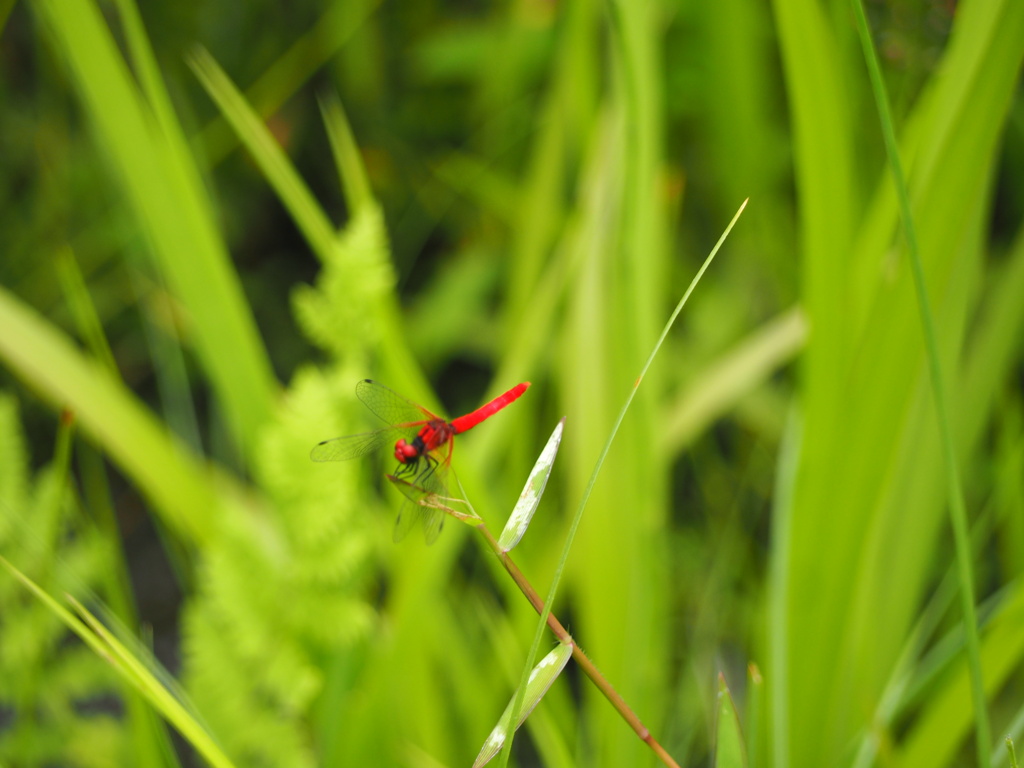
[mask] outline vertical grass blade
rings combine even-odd
[[[266,118],[277,112],[317,71],[331,60],[363,25],[381,0],[357,0],[359,1],[328,4],[315,24],[272,64],[245,93],[246,99],[260,116]],[[223,117],[219,117],[206,126],[197,138],[209,163],[214,166],[238,145],[238,136],[233,133]]]
[[[975,716],[978,766],[988,768],[991,743],[975,605],[975,594],[971,564],[971,549],[966,510],[946,394],[947,388],[941,362],[931,303],[921,260],[909,193],[900,158],[886,89],[862,4],[859,0],[853,0],[858,29],[877,107],[890,168],[893,176],[909,253],[921,322],[925,339],[930,379],[940,433],[947,481],[947,501],[954,535],[961,600]]]
[[[739,717],[732,696],[721,672],[718,679],[718,693],[717,732],[715,756],[715,768],[746,768],[747,762],[744,752],[743,739],[740,728]]]
[[[92,301],[85,281],[74,255],[69,248],[64,248],[57,257],[57,272],[66,301],[72,313],[80,336],[92,353],[112,375],[118,375],[118,369],[105,334],[103,327]]]
[[[824,16],[821,5],[799,1],[776,3],[794,119],[805,278],[803,288],[810,332],[800,379],[802,443],[789,512],[775,542],[773,570],[785,571],[786,597],[772,596],[785,610],[778,618],[786,630],[775,650],[788,643],[781,667],[768,674],[769,686],[786,696],[787,713],[774,706],[776,746],[789,751],[779,766],[809,766],[830,760],[873,724],[867,719],[882,696],[931,582],[937,544],[947,523],[943,492],[950,479],[930,391],[929,370],[913,273],[899,229],[900,210],[888,170],[880,172],[872,197],[830,196],[829,177],[846,171],[849,154],[821,154],[818,142],[834,140],[835,98],[846,134],[857,116],[842,113],[862,101],[858,90],[863,58],[854,26]],[[900,153],[912,171],[909,190],[924,275],[938,319],[936,341],[957,410],[951,429],[959,456],[973,456],[982,426],[993,416],[993,402],[970,398],[959,388],[962,359],[970,349],[981,276],[991,259],[984,249],[986,223],[991,219],[992,178],[1001,134],[1016,91],[1024,41],[1024,5],[1007,2],[960,3],[942,60],[900,128]],[[835,215],[831,207],[857,213],[858,228],[820,248]],[[818,50],[821,63],[806,57],[809,47]]]
[[[705,260],[674,309],[636,379],[628,397],[620,411],[595,465],[589,481],[575,513],[537,626],[523,675],[523,683],[520,687],[520,697],[525,688],[525,682],[540,643],[562,575],[586,506],[611,445],[644,377],[678,316],[747,205],[746,199],[742,204]],[[511,735],[506,742],[503,760],[507,761],[512,741]],[[518,711],[522,700],[518,697],[512,711]]]
[[[188,315],[189,339],[201,357],[237,445],[244,453],[253,450],[259,429],[269,416],[275,388],[272,370],[224,243],[218,232],[213,211],[168,102],[144,46],[136,45],[145,91],[154,101],[147,104],[97,6],[89,0],[38,0],[32,4],[52,31],[61,54],[66,58],[84,108],[121,192],[148,244],[157,266]],[[138,44],[138,29],[129,27],[130,37]]]

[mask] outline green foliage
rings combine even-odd
[[[788,766],[960,765],[974,728],[949,551],[944,470],[911,274],[852,17],[847,2],[521,2],[473,10],[431,2],[208,6],[39,0],[15,7],[5,30],[37,63],[29,76],[0,63],[12,151],[0,159],[0,228],[10,249],[0,261],[0,358],[24,400],[71,412],[84,440],[71,464],[71,434],[62,430],[53,464],[32,474],[11,397],[0,399],[0,552],[57,602],[67,591],[92,608],[102,600],[137,634],[119,541],[94,445],[152,512],[182,589],[179,673],[201,723],[239,766],[469,764],[515,690],[538,618],[466,526],[448,525],[435,546],[391,545],[387,531],[399,501],[375,463],[313,464],[308,452],[319,440],[371,428],[351,387],[368,375],[439,411],[428,377],[461,413],[493,391],[529,378],[529,396],[457,442],[453,463],[474,507],[494,528],[507,517],[554,422],[567,415],[558,463],[515,559],[543,594],[560,559],[571,518],[633,381],[686,282],[743,198],[752,203],[639,388],[583,514],[555,611],[629,706],[681,764],[709,762],[717,736],[721,763]],[[1020,366],[1024,316],[1024,231],[1020,230],[1020,74],[1024,51],[1024,4],[966,0],[947,18],[939,5],[872,4],[870,19],[891,93],[965,489],[979,591],[980,653],[994,733],[1019,730],[1024,562]],[[0,579],[0,762],[19,765],[175,764],[136,690],[176,696],[161,675],[123,685],[6,572]],[[649,759],[646,747],[593,686],[555,682],[523,728],[543,765],[631,766]],[[735,682],[752,660],[765,674],[718,700],[718,673]],[[157,704],[158,710],[199,747],[204,730]],[[116,715],[77,706],[99,698],[125,703]]]
[[[365,584],[371,541],[366,505],[353,492],[361,469],[353,464],[325,467],[309,461],[309,450],[315,439],[357,430],[356,404],[349,399],[344,410],[336,408],[339,397],[360,374],[352,366],[339,364],[331,369],[305,369],[297,374],[274,419],[263,432],[255,476],[267,504],[240,506],[229,511],[219,542],[200,567],[201,590],[185,621],[185,647],[192,662],[185,679],[198,705],[239,762],[278,765],[315,765],[319,762],[304,732],[310,710],[328,686],[326,664],[351,652],[375,625],[374,611],[360,595]],[[376,300],[387,282],[362,279],[364,269],[381,272],[386,254],[379,218],[368,214],[337,242],[317,288],[305,288],[296,295],[296,311],[311,337],[331,352],[365,356],[358,324],[350,322]]]
[[[6,765],[72,764],[86,766],[104,766],[112,759],[128,759],[130,733],[119,725],[117,716],[101,701],[119,694],[119,688],[105,663],[86,646],[68,641],[68,630],[39,602],[29,598],[18,583],[7,577],[0,581],[0,707],[10,713],[11,721],[0,735],[0,762]],[[65,592],[90,600],[104,595],[102,588],[112,543],[78,508],[66,482],[70,433],[65,427],[53,462],[33,476],[29,471],[26,449],[15,398],[2,392],[0,404],[0,554],[21,564],[27,573],[51,592]]]

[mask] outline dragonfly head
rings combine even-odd
[[[419,457],[420,451],[415,444],[410,444],[404,439],[400,439],[396,442],[395,449],[395,457],[399,463],[404,464],[411,462],[415,462]]]

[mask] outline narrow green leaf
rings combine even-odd
[[[139,24],[129,13],[127,34],[136,57],[133,63],[142,80],[142,92],[98,6],[89,0],[38,0],[33,6],[52,31],[56,49],[66,59],[84,109],[120,193],[146,240],[158,269],[186,311],[189,336],[214,387],[238,447],[246,452],[258,444],[257,436],[273,407],[275,388],[274,374],[226,247],[217,228],[215,213],[161,82]]]
[[[539,504],[552,470],[563,432],[565,421],[564,416],[559,422],[537,460],[526,484],[497,542],[503,552],[508,552],[517,545],[526,531]]]
[[[325,262],[336,241],[334,227],[273,136],[229,78],[205,49],[197,48],[190,59],[190,63],[199,80],[233,127],[273,187],[313,250]]]
[[[1004,727],[1004,731],[1006,734],[1006,743],[1002,747],[998,744],[994,746],[991,762],[998,765],[1003,748],[1008,748],[1012,751],[1013,739],[1020,737],[1021,733],[1024,733],[1024,703],[1018,702],[1018,708],[1009,724]],[[1011,768],[1018,768],[1016,762],[1015,753],[1012,758]]]
[[[245,99],[262,118],[271,117],[323,66],[334,59],[379,4],[381,0],[356,0],[355,2],[329,3],[319,19],[280,56],[245,92]],[[233,133],[222,116],[208,123],[195,142],[202,147],[210,165],[216,165],[238,145],[238,137]]]
[[[900,212],[907,243],[926,346],[932,391],[944,454],[948,504],[954,538],[971,683],[971,692],[975,713],[977,759],[980,768],[987,768],[991,739],[977,622],[968,524],[966,507],[947,397],[948,384],[943,373],[937,331],[919,246],[916,226],[911,208],[910,193],[901,161],[886,88],[861,0],[853,0],[853,7],[879,114],[883,136],[900,207]]]
[[[770,764],[777,766],[790,766],[791,703],[790,679],[793,651],[790,641],[790,588],[793,578],[792,546],[794,494],[798,469],[803,449],[803,418],[799,409],[794,407],[790,410],[777,464],[772,505],[772,554],[769,570],[768,626],[770,673],[772,680],[770,703],[774,723]]]
[[[668,335],[675,321],[746,207],[748,200],[744,200],[692,280],[667,321],[649,354],[628,396],[621,409],[598,458],[573,518],[537,625],[524,670],[524,677],[537,653],[566,564],[587,504],[610,448],[641,383]],[[512,739],[509,737],[503,760],[507,760]]]
[[[745,768],[747,764],[743,746],[743,739],[740,727],[738,714],[723,675],[719,673],[719,678],[717,738],[715,764],[717,768]]]
[[[572,654],[572,645],[560,644],[542,659],[530,673],[525,690],[521,697],[522,702],[516,722],[514,730],[518,729],[536,706],[566,665]],[[494,729],[487,738],[472,767],[479,768],[491,760],[498,752],[506,741],[513,708],[516,703],[517,696],[513,696]]]
[[[748,666],[748,682],[746,701],[745,751],[748,765],[754,768],[767,765],[766,745],[764,735],[767,731],[765,724],[767,717],[765,709],[765,689],[764,680],[758,666],[751,662]]]
[[[214,768],[230,768],[233,764],[221,750],[210,735],[167,688],[162,685],[144,664],[132,655],[100,622],[72,597],[67,596],[86,623],[76,617],[6,559],[0,556],[0,563],[50,610],[72,631],[80,637],[95,653],[109,662],[116,672],[141,693],[192,745]]]
[[[900,747],[889,755],[888,764],[897,768],[909,768],[925,764],[941,765],[952,761],[968,736],[975,716],[971,707],[964,705],[972,699],[969,663],[961,656],[953,668],[944,675],[941,688],[930,693],[927,704],[901,742]],[[1005,600],[987,626],[980,650],[980,660],[985,670],[985,695],[995,695],[1017,668],[1024,653],[1024,636],[1019,629],[1024,623],[1024,587],[1018,584],[1009,590]],[[990,759],[989,744],[985,757]]]
[[[176,443],[153,416],[121,382],[113,378],[103,366],[83,356],[62,334],[0,286],[0,358],[26,382],[37,390],[57,409],[68,408],[92,439],[102,446],[121,467],[146,493],[173,529],[192,543],[203,542],[216,519],[217,506],[211,482],[193,456]]]
[[[364,164],[339,98],[334,93],[321,100],[321,109],[341,183],[349,210],[355,213],[367,206],[375,204]]]
[[[112,374],[117,375],[118,370],[101,322],[97,313],[84,278],[73,253],[70,248],[64,248],[59,253],[57,259],[57,274],[61,284],[65,299],[74,318],[80,337],[86,344],[93,354]]]

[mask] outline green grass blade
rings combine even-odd
[[[295,92],[336,55],[358,30],[379,4],[379,0],[361,0],[357,2],[331,3],[307,33],[295,41],[283,55],[273,63],[245,93],[245,99],[263,119],[275,114]],[[209,163],[216,166],[238,143],[238,138],[222,116],[208,124],[197,137],[197,144],[201,145]]]
[[[772,714],[771,764],[778,768],[791,765],[790,735],[791,731],[790,713],[793,709],[790,666],[793,652],[791,641],[791,584],[793,577],[792,555],[794,494],[802,451],[803,420],[798,409],[791,408],[777,464],[772,505],[772,556],[769,568],[769,593],[768,606],[769,696]]]
[[[335,243],[335,234],[333,226],[273,136],[211,55],[205,49],[197,48],[190,58],[190,64],[203,86],[235,130],[288,210],[314,252],[325,262]]]
[[[829,28],[824,6],[814,0],[778,0],[773,3],[791,108],[795,166],[804,254],[801,276],[805,286],[802,302],[817,337],[836,339],[845,337],[843,313],[832,310],[841,305],[848,272],[848,245],[854,233],[854,132],[844,82],[844,65],[834,29]],[[817,354],[804,357],[804,374],[810,381],[830,380],[842,349],[841,344],[825,345]],[[815,409],[820,406],[813,401],[806,406]]]
[[[116,672],[120,675],[152,704],[210,764],[218,768],[229,768],[233,765],[208,734],[173,695],[156,679],[143,663],[130,654],[124,646],[78,602],[69,596],[71,601],[86,623],[81,621],[4,558],[0,555],[0,564],[60,619],[62,623],[81,638],[95,653],[109,662]]]
[[[839,291],[827,301],[810,295],[804,303],[811,329],[801,380],[803,444],[789,527],[788,629],[793,642],[786,668],[789,714],[774,721],[788,723],[789,765],[814,765],[843,751],[867,726],[872,704],[855,710],[848,701],[876,702],[883,693],[930,583],[937,542],[945,525],[943,457],[930,389],[910,261],[902,257],[897,200],[886,171],[851,242],[836,242],[832,251],[804,255],[824,261],[810,269],[844,271]],[[987,261],[982,245],[1000,136],[1016,87],[1024,42],[1024,7],[1017,3],[961,3],[941,64],[906,120],[900,149],[911,162],[910,191],[925,274],[940,320],[937,339],[946,370],[952,371],[966,348],[979,276]],[[957,390],[957,420],[982,425],[992,416],[993,402],[970,401]],[[828,35],[850,34],[828,54],[851,50],[859,56],[847,66],[863,69],[853,28],[838,22]],[[821,66],[787,72],[793,88],[811,88],[821,83]],[[957,451],[965,457],[977,446],[977,436],[956,424]],[[833,159],[819,156],[817,173],[832,173]],[[784,45],[805,46],[803,41],[783,35]],[[811,188],[798,190],[801,197],[817,195]],[[857,103],[857,94],[848,93],[845,104]],[[805,290],[815,290],[814,280],[806,280]],[[857,81],[852,74],[836,85]]]
[[[96,6],[88,0],[37,0],[34,5],[53,32],[61,53],[67,60],[85,110],[120,188],[155,256],[156,263],[189,316],[190,340],[195,346],[222,405],[237,443],[245,452],[253,449],[259,429],[269,415],[274,395],[273,373],[227,252],[215,225],[215,216],[157,78],[156,72],[141,43],[135,46],[147,93],[155,99],[151,105],[144,102],[112,35]],[[141,33],[134,28],[129,17],[130,37],[137,43]]]
[[[57,258],[57,270],[65,298],[74,318],[80,336],[95,357],[107,370],[111,375],[118,376],[118,369],[98,315],[92,301],[84,278],[73,253],[68,249],[63,249]]]
[[[321,109],[341,183],[349,210],[356,212],[375,204],[366,171],[350,126],[338,97],[333,93],[320,101]]]
[[[759,668],[754,663],[748,664],[747,691],[745,699],[746,731],[744,742],[747,764],[753,768],[760,768],[768,765],[767,752],[764,736],[767,732],[766,723],[766,694],[764,681]]]
[[[744,752],[744,740],[740,729],[739,716],[724,677],[720,672],[718,680],[718,695],[717,732],[715,756],[715,768],[746,768],[747,762]]]
[[[977,715],[963,703],[973,699],[970,665],[960,662],[943,679],[942,687],[928,697],[927,706],[896,752],[892,755],[891,764],[895,768],[912,768],[927,762],[939,765],[946,764],[953,760],[963,740],[969,733],[973,716],[975,729],[977,733]],[[1024,635],[1020,630],[1024,617],[1024,589],[1018,584],[1007,597],[988,627],[980,645],[980,662],[986,670],[985,690],[992,694],[1004,686],[1019,666],[1024,650]],[[987,762],[991,756],[991,744],[984,757]]]
[[[82,356],[64,336],[0,287],[0,326],[6,330],[0,336],[0,357],[32,387],[38,391],[57,409],[69,408],[92,439],[99,443],[142,488],[160,511],[171,528],[192,544],[204,542],[215,524],[216,503],[210,480],[193,457],[183,451],[121,382],[114,380],[102,366]]]
[[[668,320],[634,383],[629,395],[622,407],[594,468],[589,482],[572,520],[535,633],[513,710],[519,712],[522,702],[522,695],[546,626],[547,621],[574,539],[593,488],[616,434],[643,379],[674,323],[693,291],[731,231],[748,202],[744,201],[693,279]],[[504,745],[503,762],[507,762],[510,753],[512,740],[511,735]]]
[[[940,432],[948,482],[947,497],[955,541],[962,610],[967,642],[967,649],[971,679],[971,692],[975,714],[978,765],[984,768],[988,765],[991,738],[981,663],[967,516],[946,394],[947,388],[942,369],[931,303],[921,261],[909,194],[900,159],[886,90],[862,4],[854,0],[855,15],[879,113],[886,150],[893,175],[909,252],[926,346],[932,389]]]

